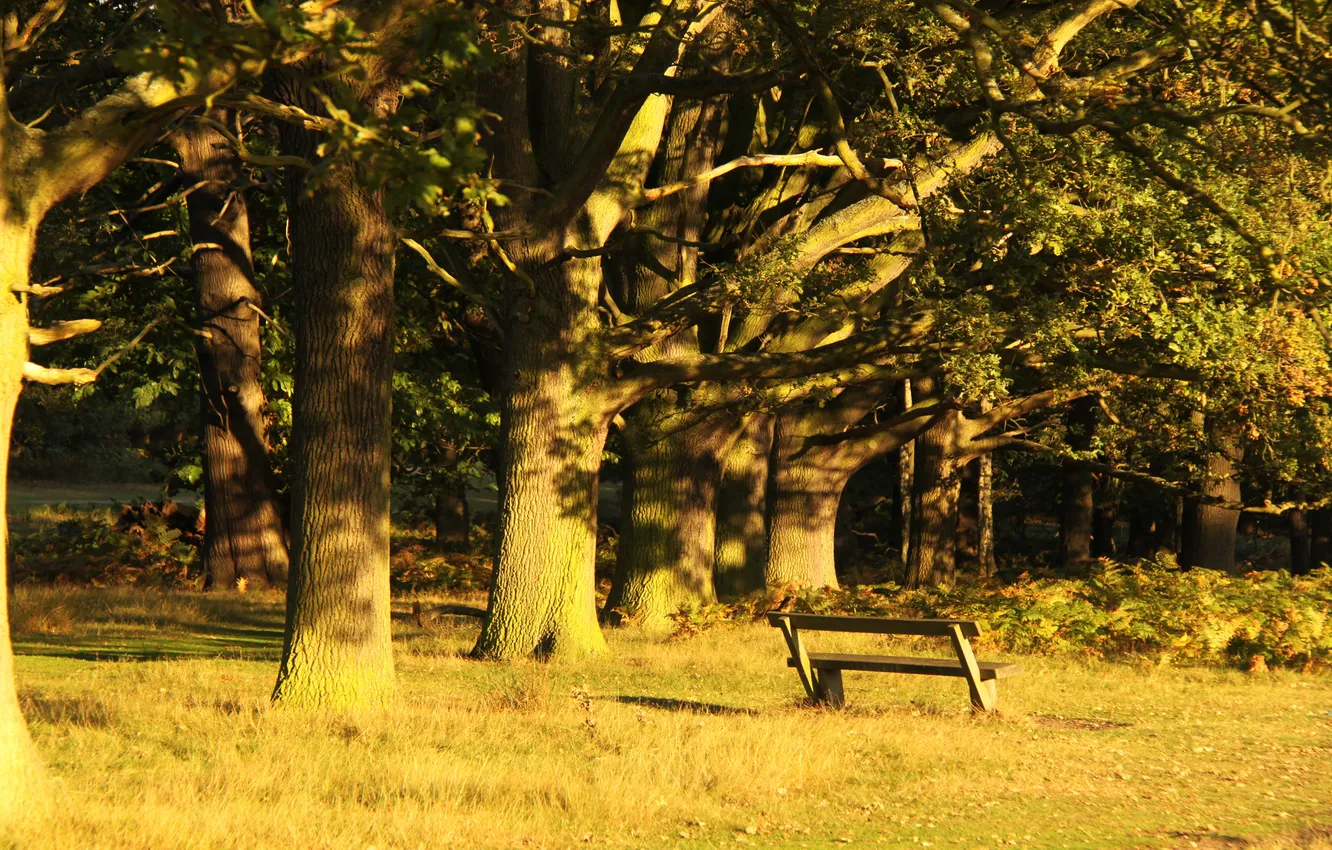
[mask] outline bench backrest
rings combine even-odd
[[[767,614],[770,625],[776,626],[783,619],[798,629],[813,631],[830,631],[875,634],[950,637],[952,625],[960,626],[964,638],[980,637],[981,631],[977,622],[945,619],[903,619],[849,616],[801,614],[772,611]]]

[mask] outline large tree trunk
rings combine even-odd
[[[191,259],[204,333],[196,345],[201,369],[201,436],[204,494],[207,516],[201,558],[208,587],[225,590],[235,588],[240,580],[255,588],[287,582],[288,556],[285,523],[277,501],[266,436],[261,369],[260,316],[251,306],[262,307],[262,296],[254,286],[247,209],[244,194],[237,188],[243,175],[232,147],[218,131],[200,122],[192,122],[172,137],[189,185],[204,183],[188,197],[191,242],[198,246]]]
[[[1198,501],[1193,504],[1188,521],[1189,530],[1187,537],[1189,544],[1185,548],[1188,555],[1185,565],[1230,572],[1235,569],[1235,547],[1240,511]],[[1234,430],[1226,429],[1216,433],[1217,448],[1208,454],[1208,469],[1201,487],[1202,495],[1220,498],[1230,502],[1239,502],[1241,497],[1236,466],[1244,453]]]
[[[950,587],[955,583],[956,561],[955,549],[960,482],[959,465],[955,457],[956,446],[961,425],[960,414],[949,414],[919,435],[915,441],[915,471],[912,495],[911,531],[905,587]],[[922,385],[921,397],[927,397],[929,390]]]
[[[676,432],[656,426],[664,413],[668,422],[675,403],[653,396],[630,412],[625,437],[629,447],[631,484],[625,488],[630,497],[623,516],[614,583],[607,602],[607,609],[637,620],[647,629],[658,630],[669,627],[669,616],[683,606],[710,604],[717,600],[713,579],[717,486],[720,473],[719,460],[732,429],[709,422]]]
[[[7,486],[0,489],[0,790],[0,826],[29,814],[41,773],[17,699],[8,615]],[[23,368],[28,351],[26,298],[14,294],[13,289],[27,287],[36,228],[0,220],[0,485],[6,485],[14,409],[20,392]],[[0,219],[15,214],[0,200]]]
[[[762,589],[765,583],[764,573],[767,560],[767,488],[773,431],[774,417],[764,414],[751,414],[736,442],[726,454],[717,500],[714,557],[716,591],[722,599],[734,599]]]
[[[844,457],[837,449],[807,447],[798,429],[800,412],[777,417],[769,499],[768,559],[765,578],[768,586],[837,587],[835,548],[838,507],[843,492],[852,474],[863,464]]]
[[[1069,574],[1084,574],[1092,558],[1092,543],[1095,479],[1091,469],[1069,460],[1063,467],[1063,473],[1060,522],[1060,563]],[[1092,447],[1096,418],[1096,401],[1089,396],[1072,402],[1068,415],[1068,441],[1071,449],[1080,452],[1088,452]]]
[[[316,186],[309,186],[302,175],[288,173],[287,197],[295,308],[296,357],[291,450],[292,484],[292,566],[288,584],[286,634],[274,699],[282,704],[328,708],[346,708],[387,703],[393,688],[389,585],[391,407],[393,362],[395,233],[380,193],[367,190],[356,173],[335,165]],[[284,151],[311,157],[317,136],[286,124],[280,131]],[[379,106],[389,108],[391,99],[385,96]]]
[[[556,279],[537,278],[533,298],[515,306],[521,327],[509,334],[501,419],[501,445],[498,547],[488,613],[473,654],[482,657],[501,659],[556,653],[573,657],[605,652],[605,642],[597,621],[594,571],[599,470],[609,424],[609,406],[590,382],[601,377],[593,367],[598,356],[591,342],[597,331],[596,301],[601,283],[596,260],[568,260],[561,269],[545,272]]]

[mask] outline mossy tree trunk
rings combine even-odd
[[[715,533],[714,562],[716,589],[720,598],[734,599],[762,589],[765,583],[764,571],[767,559],[768,517],[767,502],[769,467],[775,417],[765,414],[750,414],[733,446],[726,452],[717,499],[717,516]]]
[[[597,619],[594,577],[599,470],[613,406],[597,389],[603,365],[592,345],[598,325],[596,305],[601,274],[595,260],[569,260],[538,280],[529,297],[515,306],[526,322],[522,333],[509,336],[501,414],[501,454],[498,539],[499,545],[487,616],[473,654],[498,659],[555,654],[577,657],[606,651]]]
[[[286,583],[289,559],[284,516],[277,500],[264,419],[259,314],[253,307],[263,308],[262,294],[254,287],[247,206],[241,186],[243,174],[234,151],[220,132],[202,122],[192,121],[172,136],[172,143],[181,159],[182,171],[190,185],[203,184],[188,196],[190,237],[195,246],[192,263],[204,337],[196,341],[201,373],[201,433],[204,493],[207,515],[201,559],[208,587],[233,590],[241,579],[252,589]],[[214,118],[226,121],[226,114],[214,113]]]
[[[670,615],[684,606],[711,604],[717,600],[713,572],[717,488],[720,476],[720,460],[737,429],[733,422],[707,422],[677,431],[655,426],[657,414],[665,414],[669,424],[675,405],[666,400],[667,410],[657,410],[658,398],[649,397],[632,411],[625,434],[629,448],[632,486],[625,488],[630,497],[624,513],[614,581],[606,608],[634,619],[652,631],[668,627]]]
[[[289,169],[286,191],[293,273],[296,350],[291,448],[292,488],[292,554],[283,655],[272,699],[283,705],[337,709],[382,705],[392,697],[393,673],[389,599],[390,471],[394,311],[393,285],[396,239],[381,191],[370,189],[353,168],[335,164],[316,185],[309,184],[305,173]],[[310,131],[284,124],[279,134],[285,153],[314,159],[318,137]],[[366,102],[383,115],[392,110],[396,97],[387,87],[366,94]],[[279,95],[312,112],[316,107],[291,78]]]

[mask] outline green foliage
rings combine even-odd
[[[1256,572],[1239,577],[1205,569],[1179,570],[1168,556],[1160,561],[1125,564],[1102,561],[1089,579],[1024,578],[1008,586],[963,585],[951,590],[903,590],[896,585],[860,586],[801,594],[799,607],[817,613],[916,618],[953,618],[980,621],[985,631],[977,646],[993,652],[1078,655],[1099,658],[1147,657],[1161,664],[1182,663],[1249,667],[1259,655],[1266,665],[1310,669],[1332,666],[1332,568],[1325,567],[1308,576],[1295,577],[1284,571]],[[761,615],[773,599],[764,595],[734,606],[715,606],[676,615],[677,635],[688,636],[728,620]]]
[[[84,584],[99,587],[122,585],[153,585],[197,589],[203,579],[199,566],[197,546],[186,540],[179,528],[172,528],[162,516],[146,511],[142,523],[128,530],[118,530],[110,511],[86,512],[72,511],[63,505],[34,513],[16,523],[10,538],[12,580],[22,583]]]

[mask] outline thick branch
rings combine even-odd
[[[30,345],[39,346],[65,340],[96,331],[102,326],[102,321],[95,319],[81,319],[57,323],[47,328],[30,327],[28,331],[28,338]]]

